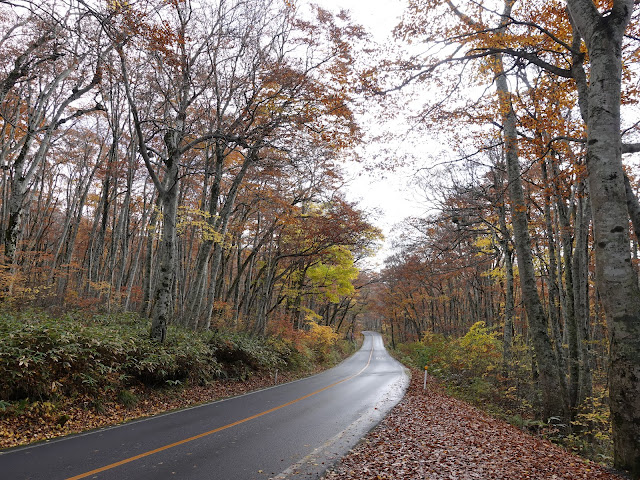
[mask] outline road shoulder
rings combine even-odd
[[[404,398],[375,429],[370,432],[353,450],[324,475],[324,480],[396,480],[421,478],[430,480],[459,479],[488,479],[505,480],[518,479],[554,480],[561,479],[620,480],[624,478],[599,465],[584,460],[547,441],[530,435],[467,404],[446,395],[436,382],[430,380],[424,392],[422,376],[414,370],[409,388]]]

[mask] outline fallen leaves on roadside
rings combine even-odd
[[[619,480],[623,478],[598,465],[571,454],[550,442],[530,435],[467,404],[446,395],[436,382],[430,381],[427,390],[423,391],[422,375],[414,370],[410,386],[405,397],[375,429],[325,476],[324,480],[403,480],[407,479],[426,480],[510,480],[514,479],[551,480]]]
[[[268,374],[251,376],[247,381],[218,381],[206,386],[188,386],[181,389],[155,389],[140,387],[132,389],[139,399],[133,408],[126,408],[115,400],[104,400],[99,409],[93,408],[91,398],[61,401],[53,408],[54,404],[49,402],[35,402],[19,413],[6,413],[0,417],[0,448],[14,447],[61,436],[121,423],[134,419],[153,415],[172,410],[239,395],[274,385],[274,378]],[[278,376],[279,384],[299,378],[301,374],[296,375],[281,371]],[[42,405],[50,405],[48,409],[43,409]]]

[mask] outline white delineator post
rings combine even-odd
[[[424,368],[424,379],[423,390],[426,390],[428,370],[428,368],[426,365]]]

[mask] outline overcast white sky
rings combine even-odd
[[[388,35],[398,22],[407,1],[405,0],[311,0],[310,1],[330,10],[336,12],[342,9],[349,10],[352,14],[352,19],[358,23],[368,28],[379,38],[383,39]]]
[[[376,257],[376,262],[382,262],[383,258],[389,254],[389,245],[395,225],[408,216],[421,214],[425,208],[417,204],[415,194],[409,185],[413,172],[411,168],[389,173],[382,179],[369,175],[361,169],[353,168],[350,175],[351,181],[348,189],[350,200],[358,200],[363,208],[377,212],[373,219],[376,225],[382,229],[387,240],[384,250]],[[390,36],[393,28],[398,24],[407,0],[308,0],[335,13],[342,9],[350,11],[352,20],[366,28],[373,36],[376,42],[383,44]],[[376,128],[382,131],[388,128],[398,128],[397,126],[371,125],[371,120],[367,118],[363,123],[363,128]],[[369,152],[373,155],[380,149],[380,145],[364,145],[364,156]]]

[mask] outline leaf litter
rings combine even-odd
[[[431,378],[425,392],[421,373],[414,369],[410,385],[404,398],[377,427],[373,430],[346,456],[324,475],[323,480],[524,480],[575,480],[579,479],[600,480],[621,480],[625,478],[610,469],[577,456],[546,440],[531,435],[501,420],[493,418],[476,408],[445,394],[443,388]]]
[[[274,385],[274,378],[270,373],[252,375],[248,380],[219,380],[204,386],[190,385],[180,388],[168,388],[160,389],[142,386],[133,387],[129,390],[138,397],[134,406],[126,407],[115,398],[104,397],[104,401],[96,405],[95,398],[81,397],[73,399],[63,398],[53,402],[34,402],[27,404],[19,411],[0,411],[0,448],[7,448],[25,445],[66,435],[117,424],[170,411],[239,395]],[[277,383],[284,383],[308,375],[309,372],[300,373],[280,372]]]

